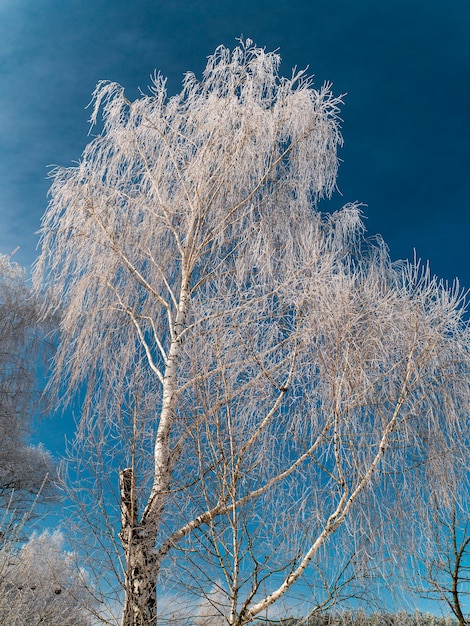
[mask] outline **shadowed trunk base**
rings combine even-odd
[[[135,477],[132,468],[128,468],[120,472],[120,490],[122,521],[122,529],[119,535],[124,549],[126,566],[125,581],[125,602],[121,626],[153,626],[157,624],[155,560],[153,547],[154,541],[149,532],[138,523],[135,482]]]

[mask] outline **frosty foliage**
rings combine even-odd
[[[90,626],[91,622],[87,607],[91,608],[93,603],[86,584],[86,574],[77,567],[75,555],[64,550],[64,536],[58,531],[53,532],[45,531],[40,534],[33,534],[19,550],[4,537],[0,546],[0,623],[10,626],[31,626],[42,624],[49,626]]]
[[[39,392],[36,375],[41,328],[38,303],[33,297],[26,283],[24,270],[17,264],[11,261],[10,256],[0,255],[0,335],[1,339],[0,356],[0,501],[4,508],[8,503],[11,510],[23,500],[28,500],[27,494],[34,494],[43,488],[43,495],[47,493],[44,483],[47,476],[52,477],[54,473],[52,459],[42,446],[28,445],[32,417],[37,408],[39,400]]]
[[[130,103],[119,84],[101,82],[95,91],[92,124],[103,118],[102,132],[90,141],[78,166],[54,170],[50,204],[42,222],[42,253],[35,270],[37,288],[48,289],[49,310],[61,312],[61,335],[52,383],[65,403],[79,387],[85,398],[76,449],[86,453],[89,492],[80,505],[89,518],[103,514],[112,530],[118,512],[101,497],[107,467],[132,468],[136,479],[123,520],[127,600],[123,626],[152,606],[150,585],[171,554],[178,562],[171,570],[171,584],[183,583],[196,597],[209,594],[213,580],[221,579],[229,625],[249,623],[305,575],[314,609],[329,606],[355,578],[367,571],[372,552],[386,535],[390,494],[399,493],[405,502],[417,502],[428,478],[445,481],[446,443],[465,429],[469,406],[469,333],[463,319],[463,299],[458,289],[448,289],[418,264],[393,263],[381,238],[367,239],[359,206],[352,204],[328,216],[317,211],[317,201],[334,190],[341,137],[338,124],[338,104],[328,84],[317,90],[302,71],[285,78],[278,76],[279,57],[245,41],[232,51],[222,46],[211,56],[201,80],[187,73],[181,93],[168,99],[163,78],[156,74],[151,92]],[[326,558],[336,545],[336,559]]]
[[[38,268],[39,272],[45,261],[56,297],[56,306],[64,308],[63,328],[74,329],[72,343],[67,344],[71,359],[60,349],[57,359],[71,383],[88,374],[92,361],[99,367],[106,352],[102,340],[111,341],[118,315],[129,321],[125,308],[139,301],[142,312],[139,319],[144,335],[147,327],[156,336],[167,334],[168,314],[176,308],[182,277],[206,291],[211,290],[218,275],[230,268],[239,285],[249,284],[253,271],[263,276],[263,283],[276,284],[274,264],[297,253],[292,241],[300,235],[306,247],[315,235],[304,216],[311,214],[311,200],[333,192],[337,168],[336,145],[341,141],[336,122],[339,99],[333,98],[327,86],[316,92],[301,72],[289,80],[278,78],[279,56],[250,46],[236,49],[232,54],[221,46],[211,58],[201,83],[188,73],[182,93],[167,100],[164,79],[156,76],[152,94],[130,104],[119,85],[100,82],[94,95],[93,123],[102,107],[104,126],[101,134],[88,144],[79,166],[54,171],[50,207],[43,220],[43,255]],[[132,349],[113,364],[107,363],[103,368],[112,380],[120,381],[136,356]],[[161,370],[166,352],[153,355]],[[135,327],[126,323],[122,331],[134,334]],[[100,306],[100,317],[86,315]],[[101,306],[107,301],[117,301],[117,307]],[[146,308],[153,310],[150,318],[144,321]]]

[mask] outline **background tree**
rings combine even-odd
[[[11,626],[34,626],[40,624],[50,626],[90,626],[92,601],[87,584],[85,572],[77,567],[75,554],[64,551],[64,537],[59,531],[51,532],[45,531],[40,534],[32,534],[27,542],[18,550],[16,545],[11,542],[3,542],[0,548],[0,623]]]
[[[280,58],[246,42],[231,51],[221,46],[209,59],[201,81],[187,73],[181,94],[168,99],[163,78],[156,76],[150,94],[130,103],[119,85],[100,82],[94,95],[93,124],[103,110],[103,130],[87,147],[78,166],[54,170],[50,204],[43,221],[42,254],[35,270],[38,288],[48,288],[49,311],[61,311],[61,336],[52,382],[65,403],[79,390],[84,398],[76,447],[93,466],[85,478],[92,494],[78,500],[101,540],[97,514],[104,507],[102,475],[109,481],[109,468],[121,468],[119,493],[125,598],[122,626],[157,623],[156,586],[172,557],[171,581],[190,580],[195,595],[210,594],[217,579],[227,607],[227,624],[250,623],[303,579],[317,589],[313,609],[327,606],[331,594],[363,571],[369,558],[362,539],[384,525],[391,492],[414,495],[414,485],[424,486],[430,452],[445,460],[435,430],[447,441],[461,428],[469,405],[469,337],[462,320],[462,298],[457,290],[448,290],[417,265],[392,263],[381,240],[366,240],[358,206],[350,205],[332,215],[321,215],[316,202],[334,191],[337,169],[336,149],[341,140],[337,118],[340,99],[333,97],[327,84],[317,91],[302,71],[283,79],[278,73]],[[105,509],[106,531],[116,530],[115,510]],[[345,553],[342,547],[347,536],[353,547]]]
[[[52,459],[42,446],[30,445],[28,441],[30,435],[33,416],[38,414],[40,391],[37,377],[40,360],[40,349],[45,346],[39,321],[39,308],[38,301],[34,299],[26,283],[24,270],[10,260],[8,256],[0,255],[0,466],[0,499],[4,515],[7,510],[10,514],[15,511],[20,518],[31,507],[31,503],[40,490],[43,498],[51,494],[50,483],[55,474]]]
[[[469,623],[469,610],[466,600],[470,593],[470,527],[468,459],[462,459],[454,447],[456,462],[456,470],[449,484],[449,489],[444,493],[433,485],[427,507],[421,513],[417,529],[426,529],[420,537],[415,538],[412,547],[415,558],[416,576],[414,588],[421,596],[438,601],[454,615],[460,626],[464,626]],[[456,442],[456,447],[460,449],[460,442]]]

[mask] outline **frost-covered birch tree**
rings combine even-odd
[[[469,339],[458,290],[449,290],[416,265],[391,262],[382,240],[367,240],[356,204],[326,216],[318,210],[318,201],[334,192],[341,139],[338,120],[340,101],[327,84],[316,90],[307,74],[295,71],[288,79],[278,75],[280,57],[245,41],[233,50],[221,46],[210,56],[201,80],[188,72],[180,94],[168,98],[163,77],[155,75],[150,94],[129,102],[121,85],[101,81],[94,94],[93,125],[103,116],[101,132],[89,142],[78,165],[54,170],[50,201],[42,226],[42,253],[34,272],[38,287],[47,289],[50,310],[61,313],[61,333],[52,381],[65,403],[79,390],[83,403],[76,447],[84,453],[91,487],[101,494],[81,507],[99,534],[95,514],[104,501],[103,485],[120,471],[122,578],[125,596],[122,626],[157,624],[157,584],[173,557],[170,577],[184,577],[189,592],[212,594],[215,580],[224,600],[223,621],[233,626],[251,622],[303,580],[316,585],[312,610],[327,605],[368,561],[364,540],[385,518],[389,481],[405,498],[412,473],[423,476],[437,428],[444,438],[456,436],[469,409]],[[112,509],[106,510],[106,528],[116,528]],[[336,570],[328,565],[336,545]]]

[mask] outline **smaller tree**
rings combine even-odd
[[[445,604],[458,621],[460,626],[465,626],[470,623],[470,612],[463,601],[465,596],[470,596],[470,525],[469,486],[467,481],[455,483],[455,491],[446,499],[438,496],[440,494],[433,493],[432,504],[429,508],[426,520],[428,542],[422,542],[423,548],[420,555],[419,569],[421,581],[420,593],[424,596]]]
[[[21,518],[25,511],[31,511],[31,503],[40,491],[43,496],[51,493],[51,479],[54,474],[54,466],[50,454],[41,446],[29,445],[28,438],[31,428],[31,421],[39,401],[39,388],[37,384],[37,366],[40,361],[40,353],[45,344],[38,318],[38,301],[32,295],[27,285],[24,270],[7,256],[0,254],[0,459],[0,505],[11,514],[14,510]]]
[[[16,551],[16,543],[4,542],[0,548],[0,623],[11,626],[59,625],[64,626],[87,626],[91,625],[90,612],[92,602],[86,582],[85,572],[76,566],[76,554],[64,551],[64,538],[61,532],[45,531],[41,534],[33,534],[27,543]]]

